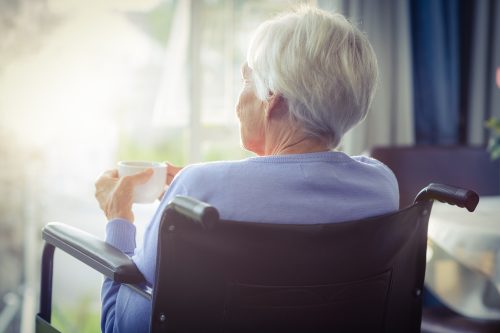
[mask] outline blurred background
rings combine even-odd
[[[370,116],[346,136],[340,148],[350,154],[360,154],[376,145],[478,145],[485,146],[494,133],[484,126],[487,119],[500,118],[500,2],[493,0],[331,0],[301,1],[275,0],[0,0],[0,332],[33,332],[34,316],[38,309],[39,275],[41,249],[40,228],[50,220],[68,223],[102,237],[106,222],[93,197],[94,181],[102,171],[114,167],[119,160],[165,160],[181,165],[194,162],[243,158],[251,155],[240,147],[234,107],[240,88],[240,70],[252,32],[263,21],[302,2],[344,14],[367,34],[377,53],[381,72],[379,87]],[[54,279],[53,321],[59,329],[69,332],[99,332],[101,276],[56,251]],[[155,208],[155,204],[135,206],[139,238]]]

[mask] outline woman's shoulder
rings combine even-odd
[[[228,161],[213,161],[209,162],[195,163],[188,165],[182,169],[181,174],[189,174],[191,175],[199,173],[214,172],[219,172],[225,169],[229,169],[237,165],[241,165],[246,160],[230,160]]]
[[[374,158],[364,155],[360,155],[358,156],[351,156],[351,159],[359,163],[369,166],[386,170],[392,172],[385,164],[378,160]]]
[[[210,162],[196,163],[188,165],[182,169],[176,177],[175,180],[179,181],[183,183],[188,182],[193,182],[200,183],[200,181],[205,182],[209,182],[215,178],[219,179],[231,171],[235,169],[241,168],[248,163],[246,160],[232,160],[230,161],[214,161]]]
[[[380,161],[374,158],[367,156],[354,156],[351,158],[365,167],[365,168],[370,169],[382,178],[378,179],[385,179],[386,184],[388,184],[388,188],[392,188],[394,192],[399,193],[399,188],[396,176],[390,168]]]
[[[191,175],[199,173],[214,172],[219,173],[224,170],[243,168],[261,168],[267,165],[295,164],[314,163],[322,163],[326,162],[338,164],[355,164],[368,167],[380,169],[391,172],[390,169],[381,162],[373,158],[366,156],[350,156],[342,152],[332,151],[328,152],[299,154],[250,157],[242,160],[217,161],[209,162],[197,163],[186,166],[181,173]]]
[[[382,162],[374,158],[364,155],[360,155],[362,156],[353,156],[352,158],[358,162],[374,168],[380,169],[382,171],[394,176],[393,171],[386,165]]]
[[[332,163],[350,170],[354,172],[363,172],[362,170],[370,170],[384,174],[391,179],[395,177],[392,171],[383,163],[373,158],[366,156],[350,156],[342,152],[326,152],[324,153],[318,153],[274,156],[252,157],[242,160],[220,161],[197,163],[186,166],[179,174],[179,178],[194,178],[201,177],[205,178],[211,175],[223,175],[229,172],[244,172],[248,169],[256,170],[257,169],[273,169],[278,166],[281,170],[284,165],[297,164],[303,165],[310,163],[328,164]]]

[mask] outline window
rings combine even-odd
[[[177,1],[170,4],[174,13],[169,29],[169,37],[166,43],[162,73],[153,109],[134,114],[133,130],[125,135],[128,139],[122,140],[119,154],[124,159],[139,157],[149,158],[159,156],[180,164],[203,161],[240,158],[251,155],[240,148],[238,126],[234,111],[234,107],[241,87],[240,78],[240,68],[246,57],[246,50],[253,32],[260,22],[290,7],[293,2],[283,0],[269,1],[259,0],[253,1],[231,0],[206,0],[204,1]],[[138,129],[136,117],[151,118],[151,124],[144,124]],[[149,150],[155,149],[156,153]]]
[[[1,183],[7,185],[0,192],[9,204],[0,207],[0,225],[3,231],[0,240],[5,253],[20,253],[4,261],[14,268],[1,273],[0,294],[11,291],[18,293],[20,285],[26,286],[22,291],[25,303],[21,323],[11,324],[12,331],[31,331],[37,305],[36,292],[39,283],[35,268],[39,266],[41,241],[38,230],[47,222],[55,220],[70,224],[100,236],[104,234],[105,219],[95,201],[93,183],[101,171],[115,166],[119,159],[167,160],[177,164],[224,159],[236,159],[251,155],[240,147],[238,123],[233,109],[241,87],[240,70],[252,32],[259,23],[299,1],[281,0],[128,0],[81,1],[77,0],[13,0],[0,4],[0,138],[0,149],[3,153]],[[64,254],[56,252],[53,320],[62,331],[93,332],[98,326],[100,306],[99,297],[101,277]],[[135,207],[138,238],[155,208],[154,204]],[[25,260],[24,265],[14,263]]]

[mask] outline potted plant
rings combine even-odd
[[[486,122],[486,126],[490,131],[490,137],[488,145],[488,151],[490,152],[491,156],[492,159],[496,159],[500,158],[500,119],[492,118],[491,118]]]

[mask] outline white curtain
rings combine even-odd
[[[411,43],[409,5],[409,0],[359,0],[339,1],[317,0],[318,6],[324,9],[340,12],[344,15],[359,28],[366,33],[377,55],[380,73],[379,78],[379,84],[371,110],[365,121],[346,134],[341,145],[341,149],[350,154],[359,154],[377,145],[401,145],[414,143],[412,75]]]
[[[153,117],[153,125],[159,127],[169,125],[187,126],[188,122],[189,111],[188,106],[187,80],[186,75],[189,56],[189,44],[191,21],[191,0],[180,0],[176,3],[171,30],[166,48],[162,79],[155,103]]]

